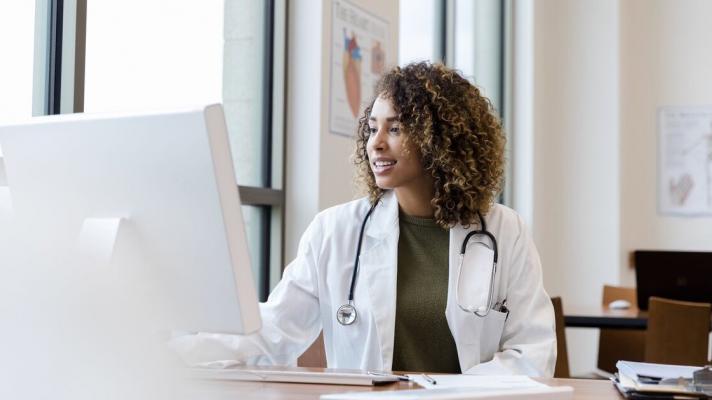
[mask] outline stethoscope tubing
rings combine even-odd
[[[463,241],[460,252],[460,258],[458,270],[458,277],[456,287],[456,296],[458,307],[464,311],[472,313],[480,317],[487,316],[492,306],[495,279],[497,267],[498,253],[498,248],[495,236],[487,230],[485,220],[479,211],[477,213],[480,221],[481,229],[472,231],[468,233]],[[483,313],[478,309],[474,309],[462,306],[459,301],[459,285],[463,262],[467,246],[471,237],[476,235],[483,235],[489,238],[492,242],[494,254],[493,263],[486,309]],[[360,230],[349,292],[348,301],[347,305],[340,307],[340,310],[347,307],[355,313],[356,311],[353,305],[355,287],[358,274],[360,259],[360,255],[364,232],[367,221],[377,205],[380,199],[373,203],[364,218]],[[349,322],[344,322],[338,318],[337,312],[337,320],[343,325],[350,325],[354,321],[353,317]]]
[[[457,303],[458,307],[463,311],[473,313],[480,317],[486,317],[493,305],[493,296],[495,279],[496,275],[498,255],[498,248],[495,236],[490,232],[487,229],[485,220],[478,210],[477,214],[479,218],[481,226],[481,230],[475,230],[468,233],[463,241],[461,248],[459,257],[458,276],[457,282],[455,286]],[[489,238],[492,242],[494,255],[493,257],[492,274],[490,278],[487,303],[484,311],[480,311],[480,308],[476,309],[462,306],[459,300],[459,290],[460,280],[464,258],[467,246],[471,237],[476,235],[483,235]]]
[[[379,201],[380,200],[376,200],[371,206],[369,210],[363,220],[360,230],[359,238],[357,246],[357,250],[355,258],[354,265],[348,299],[348,304],[352,304],[353,302],[355,286],[357,280],[357,276],[359,267],[360,255],[362,243],[365,227],[370,215],[371,215]]]

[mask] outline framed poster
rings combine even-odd
[[[658,142],[658,199],[659,213],[666,214],[691,216],[702,215],[712,215],[712,107],[665,107],[659,109],[658,120],[659,137]]]
[[[385,72],[389,25],[387,21],[344,0],[333,0],[332,9],[331,60],[329,126],[332,133],[348,136],[354,136],[358,125],[358,120],[367,104],[374,94],[374,87],[380,77]]]

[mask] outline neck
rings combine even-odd
[[[418,188],[399,187],[394,189],[401,210],[406,214],[412,216],[426,218],[432,218],[434,215],[434,209],[431,204],[434,194],[434,190],[431,185]]]

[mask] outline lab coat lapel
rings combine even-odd
[[[367,286],[371,305],[371,310],[375,324],[381,351],[382,370],[390,369],[392,364],[395,320],[397,265],[397,248],[399,232],[398,221],[398,204],[395,196],[392,192],[388,192],[380,199],[381,203],[377,206],[365,231],[363,247],[360,264],[360,273]]]
[[[459,225],[450,228],[449,257],[449,269],[448,292],[446,311],[446,318],[456,344],[461,370],[465,371],[480,362],[479,353],[479,344],[467,339],[468,334],[472,338],[471,331],[473,330],[472,321],[468,321],[467,317],[473,318],[458,307],[456,296],[456,286],[459,272],[460,252],[460,247],[469,230]]]

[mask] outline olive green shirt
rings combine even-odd
[[[456,347],[445,316],[448,288],[448,277],[449,231],[440,227],[431,219],[408,216],[401,212],[399,218],[400,233],[398,247],[396,310],[394,347],[392,370],[397,371],[422,371],[452,373],[461,373]]]

